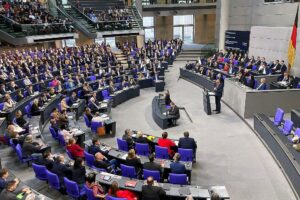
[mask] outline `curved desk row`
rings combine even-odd
[[[165,100],[164,99],[159,97],[160,96],[155,96],[152,101],[152,116],[154,120],[159,127],[163,129],[167,129],[168,127],[168,120],[172,117],[168,117],[166,114]]]
[[[187,195],[191,195],[195,200],[202,199],[207,199],[209,200],[211,196],[211,191],[213,191],[219,195],[221,199],[228,199],[230,198],[226,189],[225,186],[213,186],[207,187],[199,186],[183,185],[185,186],[166,183],[158,183],[160,187],[162,187],[165,191],[168,198],[166,199],[185,199]],[[116,181],[121,189],[125,189],[133,191],[140,194],[142,193],[142,187],[145,183],[145,181],[143,180],[132,179],[104,172],[100,172],[99,174],[97,171],[96,181],[97,181],[101,184],[109,186],[113,183],[112,182]],[[127,181],[134,182],[137,184],[133,187],[127,185]]]
[[[183,68],[180,68],[180,77],[197,85],[210,91],[213,91],[214,87],[214,81],[209,79],[209,77],[200,74]]]
[[[113,159],[113,158],[118,160],[122,163],[124,163],[126,162],[126,158],[128,154],[128,152],[123,151],[116,148],[111,147],[110,151],[107,146],[105,144],[101,143],[99,147],[100,147],[101,151],[108,157]],[[170,164],[174,161],[167,159],[160,159],[156,158],[154,162],[155,162],[161,165],[164,170],[164,173],[165,177],[163,178],[167,178],[169,173],[170,173]],[[189,162],[179,161],[184,164],[186,168],[187,174],[189,176],[189,180],[191,180],[192,162]],[[139,155],[140,161],[141,159],[141,164],[144,165],[144,163],[149,162],[149,158],[146,156]],[[92,145],[92,141],[90,140],[84,142],[87,148]]]
[[[135,86],[124,90],[115,92],[112,96],[111,94],[112,100],[112,107],[115,107],[120,104],[132,98],[136,97],[140,95],[140,90],[139,86]]]
[[[295,194],[299,199],[300,195],[300,152],[296,151],[292,146],[292,144],[287,137],[282,134],[278,127],[276,127],[270,119],[266,115],[262,114],[254,114],[254,128],[264,142],[264,143],[278,163],[285,174]]]

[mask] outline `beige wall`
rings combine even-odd
[[[194,42],[196,43],[203,44],[214,43],[215,41],[215,25],[216,15],[214,14],[208,14],[210,15],[204,14],[206,15],[195,15],[195,35]]]
[[[173,16],[155,16],[154,19],[154,25],[155,35],[155,39],[158,39],[169,40],[173,38]]]

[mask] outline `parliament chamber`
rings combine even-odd
[[[0,189],[0,200],[65,200],[69,199],[88,200],[181,200],[221,200],[225,199],[262,200],[300,200],[300,58],[297,35],[299,6],[296,0],[109,0],[51,0],[47,1],[31,0],[16,1],[0,0]]]

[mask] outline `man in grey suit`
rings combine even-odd
[[[160,186],[155,186],[154,183],[153,177],[149,176],[147,179],[147,185],[143,185],[142,188],[142,200],[163,200],[166,195],[166,193],[163,188],[159,187]]]

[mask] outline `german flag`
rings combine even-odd
[[[298,3],[297,11],[294,23],[292,32],[291,37],[289,44],[288,53],[288,65],[289,71],[290,69],[294,64],[295,57],[296,53],[296,45],[297,35],[298,21],[298,17],[299,5]]]

